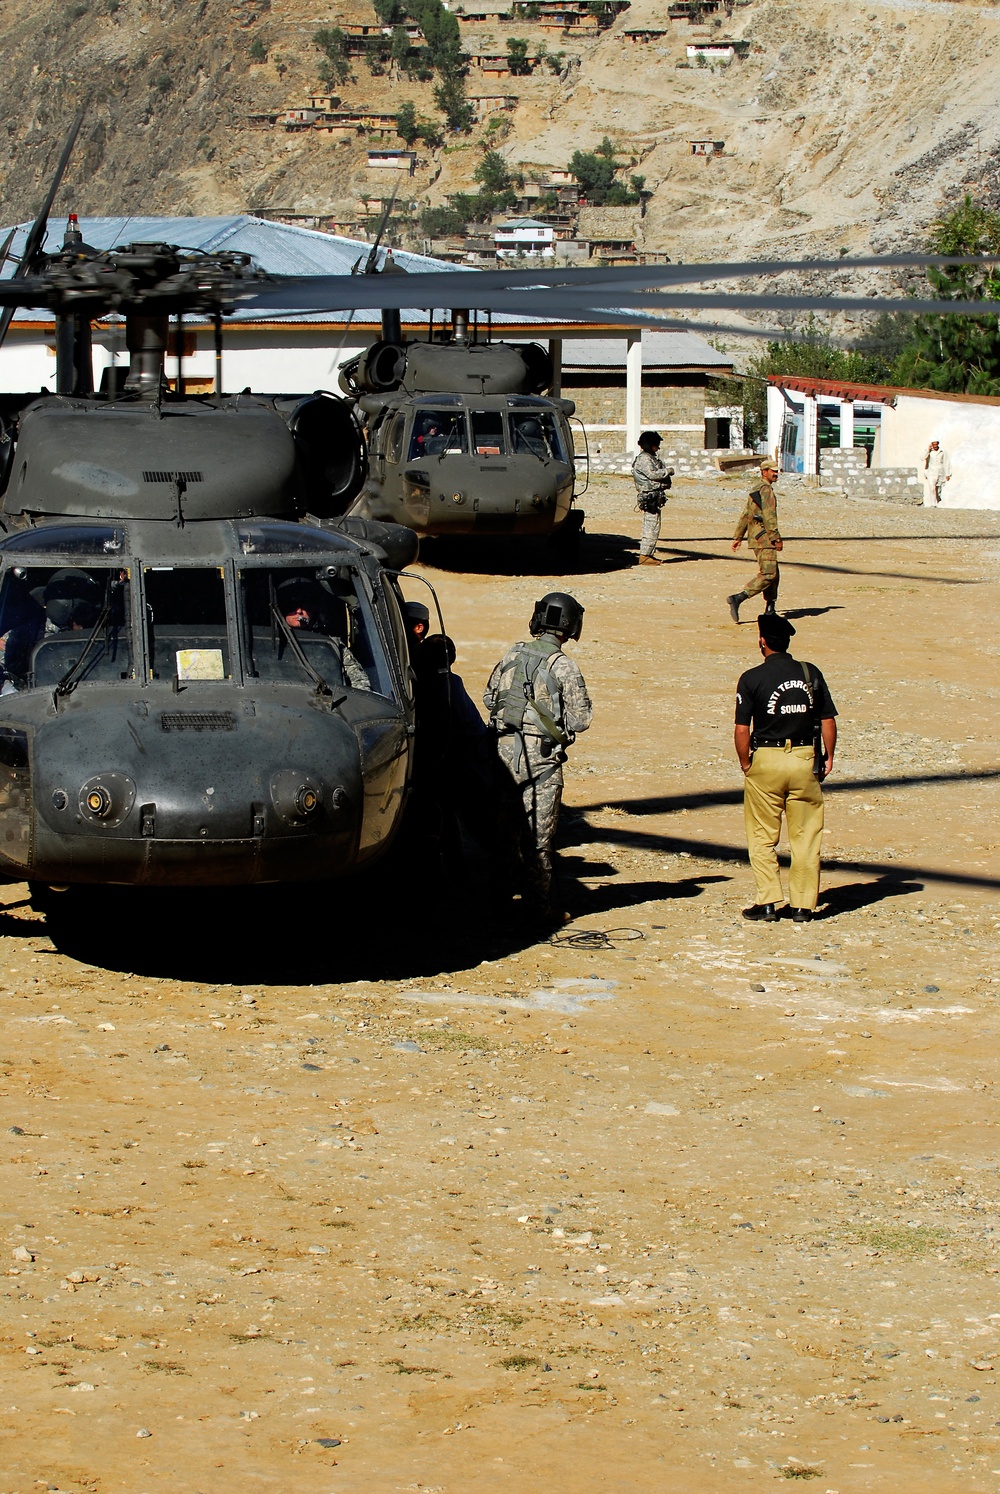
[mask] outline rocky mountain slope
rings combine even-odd
[[[643,173],[653,194],[640,228],[643,244],[683,260],[902,247],[916,242],[944,201],[966,190],[1000,201],[1000,104],[996,82],[1000,7],[931,0],[754,0],[696,26],[668,18],[668,0],[637,0],[600,36],[545,36],[549,49],[566,51],[563,72],[495,80],[471,70],[468,91],[517,95],[502,150],[522,170],[564,166],[573,152],[611,136],[631,170]],[[61,201],[81,212],[230,212],[250,208],[345,213],[367,195],[384,193],[387,174],[368,171],[365,136],[337,144],[326,134],[250,128],[249,115],[303,103],[317,87],[319,55],[311,39],[318,26],[374,19],[368,0],[349,0],[334,11],[314,0],[37,0],[0,10],[4,80],[0,117],[9,144],[0,172],[4,222],[26,217],[35,209],[78,101],[89,96],[87,123]],[[421,146],[418,172],[405,188],[417,202],[437,204],[470,184],[482,147],[482,125],[433,152]],[[393,110],[408,97],[423,115],[434,115],[430,85],[374,76],[359,62],[341,92],[344,105]],[[505,50],[508,35],[541,40],[536,22],[500,20],[461,29],[466,51]],[[687,66],[687,44],[722,37],[743,38],[749,50],[727,66]],[[707,159],[690,153],[696,138],[724,141],[724,152]],[[624,35],[640,26],[665,33],[644,43]]]

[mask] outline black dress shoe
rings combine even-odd
[[[742,918],[751,921],[762,921],[773,922],[778,921],[778,915],[774,903],[769,903],[762,905],[755,905],[742,911]]]
[[[813,917],[813,913],[812,909],[794,908],[790,909],[792,921],[799,923],[806,923],[811,921]]]

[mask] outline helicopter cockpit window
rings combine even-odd
[[[509,416],[512,449],[514,453],[532,454],[545,460],[566,461],[562,437],[557,424],[551,412],[536,409],[530,412],[510,411]]]
[[[240,585],[247,650],[251,675],[266,681],[323,682],[329,686],[389,694],[387,667],[374,635],[371,614],[349,571],[327,566],[319,569],[255,568],[240,572]]]
[[[391,463],[396,463],[401,460],[405,420],[405,412],[398,412],[394,417],[389,427],[385,441],[385,457]]]
[[[230,679],[231,669],[223,574],[219,567],[146,567],[143,572],[145,610],[151,679],[175,679],[184,682]]]
[[[502,412],[498,410],[490,411],[480,411],[472,410],[471,416],[473,447],[476,454],[484,456],[501,455],[505,453],[503,418]]]
[[[124,530],[115,526],[93,525],[60,525],[30,530],[6,538],[3,551],[7,554],[29,552],[33,555],[65,555],[69,557],[117,557],[124,553]]]
[[[419,410],[414,419],[408,460],[414,460],[426,456],[441,456],[452,453],[466,453],[468,449],[465,416],[464,411],[435,410],[431,411]]]
[[[0,596],[0,695],[37,686],[54,686],[72,671],[78,684],[131,678],[132,658],[127,570],[115,568],[13,566],[5,570]]]
[[[266,522],[259,524],[240,525],[237,530],[238,542],[244,554],[298,555],[350,549],[349,543],[340,536],[322,533],[314,528],[301,524],[281,522]]]

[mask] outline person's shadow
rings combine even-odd
[[[724,874],[705,874],[700,876],[689,876],[675,881],[657,880],[630,882],[621,880],[590,887],[578,883],[574,885],[566,884],[567,902],[572,916],[579,917],[619,909],[636,907],[646,903],[699,897],[707,885],[732,880]]]
[[[894,877],[890,874],[871,882],[847,884],[830,888],[820,894],[818,908],[813,918],[821,920],[831,918],[866,907],[892,897],[898,897],[924,891],[924,884],[915,881]]]

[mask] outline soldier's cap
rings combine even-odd
[[[774,650],[781,650],[786,649],[791,637],[797,632],[789,620],[778,614],[770,613],[762,613],[758,619],[759,636]]]
[[[777,462],[771,458],[761,458],[759,465],[761,471],[770,470],[777,473],[779,469]]]
[[[417,602],[405,602],[403,610],[407,622],[411,624],[422,623],[429,626],[430,618],[430,610],[425,604]]]

